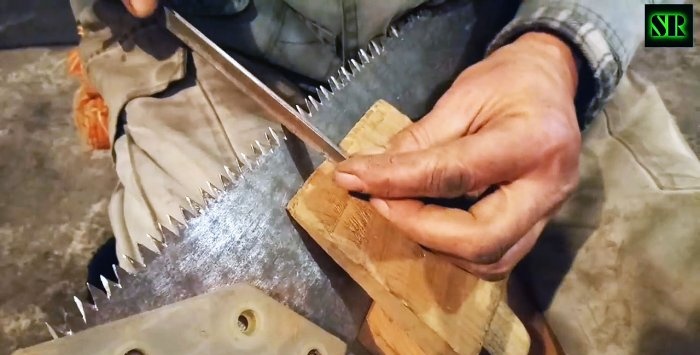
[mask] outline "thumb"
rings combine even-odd
[[[436,197],[457,197],[472,189],[472,177],[469,169],[459,162],[460,158],[454,154],[458,150],[456,142],[447,146],[440,146],[417,151],[405,152],[398,152],[390,151],[384,154],[361,156],[356,156],[339,163],[336,167],[335,180],[337,184],[346,189],[385,198]]]
[[[152,15],[156,8],[158,4],[158,0],[121,0],[129,12],[133,15],[140,18],[144,18]]]
[[[466,136],[447,144],[434,146],[423,150],[404,152],[389,151],[384,154],[356,156],[339,163],[336,167],[335,181],[340,186],[346,189],[379,197],[393,199],[400,198],[430,197],[447,198],[463,196],[469,192],[507,181],[512,181],[525,172],[533,159],[526,154],[516,154],[522,147],[518,138],[509,130],[485,130],[474,135]]]

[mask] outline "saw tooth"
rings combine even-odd
[[[185,221],[188,221],[192,219],[197,217],[197,215],[196,214],[181,206],[180,205],[180,209]]]
[[[61,317],[63,321],[63,324],[51,326],[58,334],[58,338],[72,335],[72,331],[67,323],[67,318],[68,316],[66,310],[65,312],[65,308],[61,308],[60,310],[61,314]]]
[[[319,110],[320,106],[320,104],[315,97],[314,97],[310,95],[308,99],[311,103],[315,110]]]
[[[64,312],[65,315],[64,320],[67,330],[65,334],[67,335],[71,335],[75,332],[79,331],[85,328],[87,324],[86,320],[82,306],[82,302],[76,297],[74,297],[75,306],[81,314],[77,314],[74,312]]]
[[[363,49],[360,49],[359,54],[361,60],[363,64],[367,64],[369,63],[371,59],[367,52]]]
[[[349,70],[346,69],[345,66],[342,66],[340,70],[342,74],[348,81],[351,80],[352,76],[352,75]]]
[[[220,175],[220,178],[223,190],[227,191],[228,190],[233,186],[233,182],[227,177],[223,175]],[[226,169],[228,169],[227,166]]]
[[[177,231],[179,232],[185,229],[184,224],[172,216],[168,214],[168,221],[173,228]],[[159,222],[159,228],[161,229],[161,233],[164,227]]]
[[[330,99],[332,92],[331,92],[323,86],[320,86],[320,90],[324,98],[325,97],[326,99]]]
[[[250,168],[251,164],[249,159],[248,158],[244,153],[240,153],[240,156],[238,161],[238,165],[242,173],[242,170],[246,168]]]
[[[399,33],[397,28],[396,27],[392,25],[391,27],[390,25],[389,33],[390,37],[398,38],[399,37]]]
[[[240,174],[238,172],[239,170],[238,165],[237,163],[233,170],[228,166],[224,166],[224,170],[226,174],[226,178],[232,183],[237,180]]]
[[[375,40],[371,40],[373,41],[370,41],[370,51],[373,55],[374,56],[380,55],[382,53],[383,49],[381,45]]]
[[[305,99],[305,103],[309,112],[312,113],[312,110],[318,110],[318,107],[312,103],[314,102],[311,101],[312,97],[310,96],[306,98]]]
[[[267,133],[266,131],[266,137],[271,146],[275,147],[280,146],[281,142],[279,136],[270,126]]]
[[[356,60],[355,59],[351,59],[350,62],[353,67],[355,70],[354,72],[355,74],[361,70],[362,68],[361,64]]]
[[[100,275],[100,279],[106,294],[108,300],[109,299],[110,299],[112,295],[112,291],[113,289],[120,288],[119,284],[114,282],[106,277],[102,275]],[[119,269],[121,269],[120,266]]]
[[[222,190],[217,187],[217,186],[210,182],[207,182],[207,185],[210,192],[211,190],[212,195],[214,198],[218,198],[222,194]]]
[[[104,292],[98,288],[89,283],[86,283],[87,287],[92,299],[95,308],[96,308],[98,311],[100,306],[106,304],[106,303],[109,299],[108,295]]]
[[[162,241],[149,234],[146,234],[147,236],[151,241],[159,254],[164,250],[166,246],[165,239]]]
[[[73,296],[74,303],[80,314],[83,324],[79,324],[75,327],[70,328],[75,331],[75,330],[82,329],[88,322],[88,320],[94,318],[96,311],[97,313],[97,308],[93,305],[80,299],[79,297]]]
[[[44,323],[47,328],[49,333],[54,340],[59,338],[59,336],[56,331],[48,322],[44,322]]]
[[[158,226],[159,231],[160,231],[163,243],[166,244],[180,239],[180,235],[172,231],[166,227],[159,223]],[[184,229],[184,225],[183,228],[177,228],[178,232],[178,233]]]
[[[137,243],[137,248],[139,253],[141,257],[141,263],[144,267],[148,265],[160,255],[143,244]]]
[[[263,155],[264,153],[265,155],[266,150],[260,143],[259,141],[255,140],[254,143],[251,144],[251,148],[255,157],[258,157]]]
[[[123,258],[127,260],[134,270],[139,271],[145,268],[145,265],[139,261],[136,260],[126,255],[123,255]],[[122,279],[120,276],[119,280],[120,286],[124,286],[122,284]],[[139,245],[138,243],[137,248],[140,248],[140,243]]]
[[[188,197],[186,197],[186,199],[191,209],[195,216],[200,216],[203,210],[203,207],[198,203],[192,199]]]
[[[334,90],[341,89],[342,87],[341,83],[337,80],[335,76],[330,76],[329,83]]]
[[[200,189],[200,193],[202,197],[204,204],[204,206],[209,206],[215,201],[215,197],[213,196],[205,190],[201,188]]]
[[[266,154],[270,151],[269,147],[264,146],[259,140],[255,140],[254,144],[260,152],[260,155]]]
[[[130,274],[123,268],[118,265],[114,264],[113,263],[112,268],[114,273],[117,277],[117,283],[112,283],[113,287],[118,289],[122,287],[122,283],[126,281]]]
[[[305,120],[308,120],[309,116],[310,116],[309,113],[300,106],[298,105],[295,106],[295,107],[298,112],[300,117]]]

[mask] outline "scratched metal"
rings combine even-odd
[[[68,313],[68,326],[72,332],[153,309],[210,291],[222,286],[243,282],[252,284],[321,327],[347,341],[354,340],[367,311],[368,297],[316,244],[297,228],[286,212],[285,207],[290,198],[301,186],[309,172],[322,161],[319,156],[288,140],[273,152],[263,155],[244,176],[225,191],[198,216],[187,221],[178,241],[167,235],[167,246],[158,257],[148,257],[146,270],[128,276],[120,269],[120,286],[112,285],[109,301],[100,291],[94,290],[98,311],[77,302],[84,314],[72,312]],[[428,110],[460,70],[479,59],[482,55],[484,40],[473,36],[474,5],[467,1],[452,1],[439,8],[424,11],[403,23],[398,37],[387,38],[360,54],[357,62],[349,64],[331,83],[332,93],[325,89],[319,91],[320,103],[310,97],[308,119],[335,142],[339,142],[368,108],[378,99],[386,100],[413,118],[418,118]]]

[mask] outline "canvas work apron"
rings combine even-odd
[[[684,141],[654,86],[631,73],[623,78],[615,96],[584,135],[580,186],[560,211],[518,271],[534,295],[568,354],[634,354],[668,349],[695,341],[700,331],[700,264],[694,256],[700,254],[700,163]],[[91,9],[78,16],[87,31],[79,48],[89,76],[109,107],[114,156],[119,182],[108,208],[121,265],[130,268],[125,256],[139,260],[136,243],[153,246],[149,236],[159,237],[158,224],[169,225],[168,216],[184,220],[179,206],[187,206],[186,195],[201,203],[200,189],[207,189],[207,182],[218,184],[224,165],[232,165],[269,126],[279,129],[251,99],[231,85],[198,55],[187,52],[171,35],[154,23],[136,20],[127,15],[119,2],[98,0]],[[276,36],[259,32],[263,25],[241,23],[254,47],[246,48],[222,35],[219,40],[252,57],[270,55],[272,64],[283,65],[312,79],[322,79],[342,63],[342,52],[326,39],[343,35],[344,29],[329,23],[309,23],[298,15],[310,10],[303,1],[254,2],[262,8],[269,6],[277,27]],[[363,20],[353,35],[360,44],[380,31],[393,17],[421,2],[382,1],[387,7],[380,21]],[[284,55],[298,50],[280,48],[303,43],[319,58],[315,65]],[[292,97],[298,94],[271,74],[267,83]],[[199,23],[209,35],[218,32],[216,22]],[[324,7],[342,20],[342,8]],[[275,71],[264,67],[261,72]]]

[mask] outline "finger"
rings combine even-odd
[[[137,17],[143,18],[152,15],[157,7],[158,0],[121,0],[129,12],[133,15]]]
[[[440,99],[429,113],[419,120],[404,129],[393,137],[388,144],[388,151],[395,152],[406,152],[420,150],[452,141],[466,134],[481,106],[477,96],[465,94],[464,89],[457,90],[451,87]]]
[[[532,151],[522,148],[516,136],[508,130],[492,130],[461,138],[451,143],[413,152],[395,153],[389,152],[384,154],[365,156],[355,156],[340,163],[336,167],[335,182],[345,189],[385,198],[440,197],[453,197],[462,196],[469,192],[482,190],[491,185],[511,181],[526,172],[531,165],[538,163]]]
[[[504,254],[502,258],[495,262],[490,264],[479,264],[445,253],[439,253],[461,268],[469,272],[482,279],[489,281],[496,281],[504,279],[512,270],[530,251],[534,246],[546,224],[549,218],[544,218],[539,221],[520,239]]]
[[[408,237],[429,248],[456,256],[476,264],[492,264],[500,260],[508,250],[540,220],[549,214],[554,203],[547,194],[547,190],[540,183],[523,180],[519,180],[497,190],[480,201],[468,211],[428,204],[412,199],[395,200],[371,199],[371,203],[379,213],[390,221]]]

